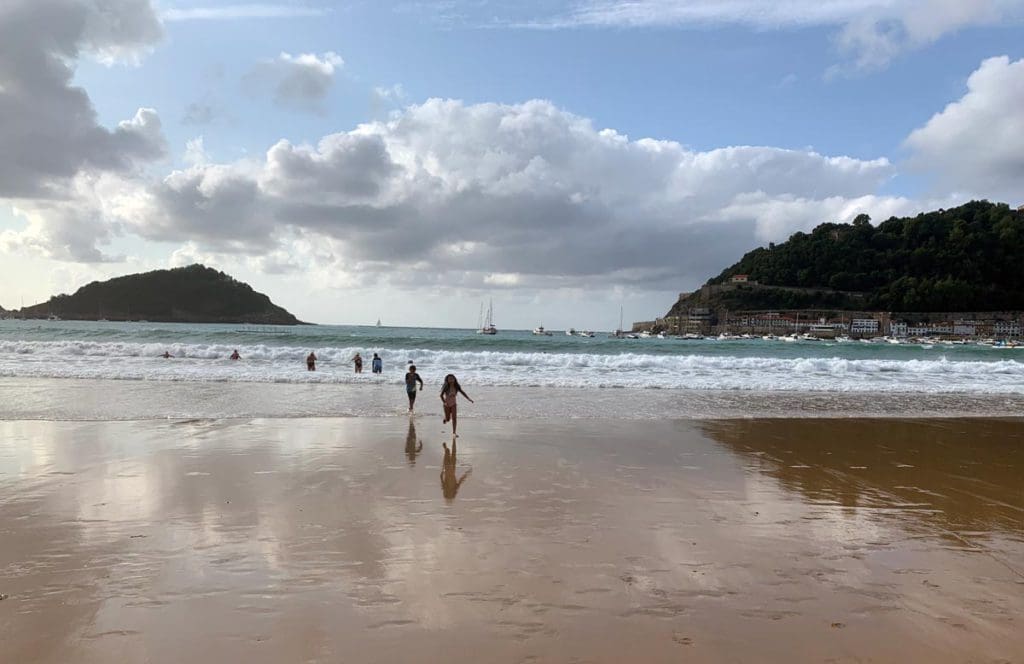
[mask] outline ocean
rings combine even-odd
[[[819,341],[611,339],[606,331],[593,337],[535,336],[528,331],[503,331],[494,336],[476,335],[473,330],[344,326],[267,326],[0,320],[0,417],[109,418],[168,416],[285,416],[390,414],[389,396],[401,391],[407,362],[414,361],[432,393],[445,373],[453,372],[467,388],[497,393],[507,408],[485,407],[490,417],[510,412],[590,417],[611,412],[643,417],[832,414],[948,414],[1019,415],[1024,401],[1024,348]],[[95,404],[84,412],[80,392],[98,389],[110,399],[87,399]],[[370,374],[370,359],[376,351],[384,360],[383,376]],[[364,373],[356,376],[350,360],[357,351],[364,357]],[[311,350],[319,359],[316,372],[306,372],[304,359]],[[232,400],[211,411],[221,394]],[[238,348],[242,361],[227,359]],[[175,358],[159,357],[166,350]]]

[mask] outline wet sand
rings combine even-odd
[[[369,419],[217,420],[170,422],[0,422],[0,662],[436,662],[458,660],[497,662],[1017,662],[1024,658],[1024,422],[1001,420],[843,420],[621,421],[467,420],[456,449],[446,449],[439,419],[416,419],[414,432],[404,418]]]

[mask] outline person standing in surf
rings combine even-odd
[[[415,402],[417,394],[417,382],[418,384],[418,390],[422,392],[423,386],[423,382],[416,370],[416,365],[410,364],[405,377],[405,382],[409,405],[409,413],[413,412]]]
[[[312,350],[311,353],[307,356],[306,360],[307,366],[307,371],[316,371],[316,365],[317,358]]]
[[[378,354],[374,352],[371,364],[372,373],[377,374],[382,374],[382,359]]]
[[[354,365],[355,373],[360,374],[362,373],[362,369],[363,361],[361,355],[357,352],[352,359]]]
[[[457,398],[458,394],[462,394],[471,404],[475,402],[463,391],[454,374],[446,375],[441,391],[440,397],[444,407],[444,416],[443,423],[452,422],[452,427],[453,441],[457,436]]]

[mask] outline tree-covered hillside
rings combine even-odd
[[[824,223],[809,233],[795,233],[787,242],[753,250],[708,283],[715,284],[726,282],[734,275],[745,274],[764,285],[826,288],[864,292],[866,296],[856,307],[892,311],[1024,310],[1024,214],[1004,204],[975,201],[953,209],[935,211],[906,218],[891,218],[874,227],[866,215],[861,215],[851,224]]]
[[[25,313],[30,316],[56,315],[66,319],[147,320],[169,322],[295,324],[299,322],[293,315],[275,304],[264,294],[222,272],[198,264],[185,267],[124,276],[101,282],[92,282],[70,295],[57,295],[47,302],[26,308]]]

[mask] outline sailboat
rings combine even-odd
[[[478,334],[491,335],[497,335],[497,329],[493,322],[493,301],[489,301],[489,304],[486,316],[477,332]]]
[[[376,327],[378,327],[378,328],[382,326],[380,317],[378,318],[376,322]]]
[[[615,332],[609,335],[609,338],[615,338],[619,339],[626,338],[624,334],[623,327],[623,309],[620,304],[620,318],[619,325]]]

